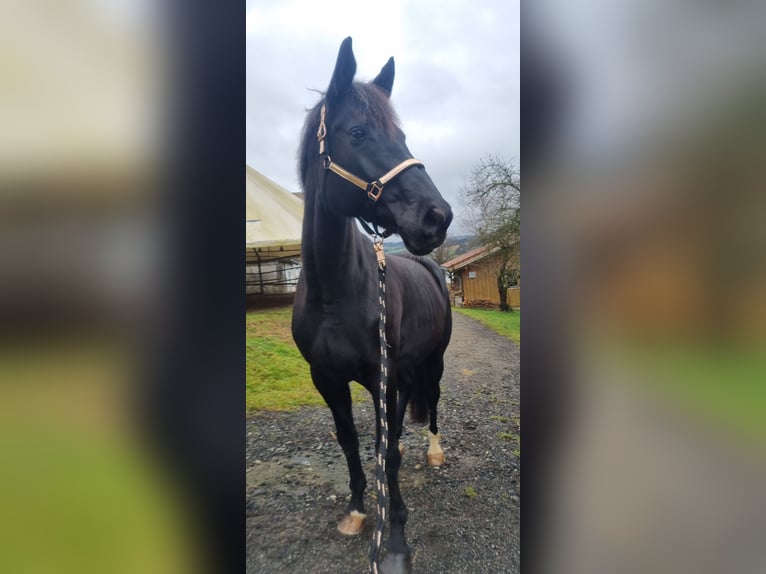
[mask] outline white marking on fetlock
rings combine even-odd
[[[337,527],[339,532],[345,535],[356,535],[361,532],[366,514],[355,510],[353,510],[349,513],[344,515]]]
[[[442,448],[440,447],[438,434],[434,434],[429,431],[428,435],[429,441],[429,447],[427,457],[428,464],[432,466],[439,466],[445,463],[445,457]]]

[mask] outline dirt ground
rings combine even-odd
[[[405,449],[400,475],[402,493],[409,510],[406,534],[413,552],[413,574],[519,573],[519,347],[464,315],[454,314],[453,338],[445,357],[439,423],[446,464],[436,469],[426,465],[427,429],[407,422],[402,439]],[[352,574],[367,572],[369,544],[375,519],[374,482],[374,411],[371,401],[353,406],[368,483],[367,520],[361,536],[347,538],[335,530],[349,497],[347,466],[333,434],[335,428],[328,408],[306,408],[294,413],[262,413],[247,419],[247,573],[313,573]]]

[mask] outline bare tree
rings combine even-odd
[[[449,254],[450,250],[447,246],[446,241],[430,253],[431,258],[440,265],[444,263],[450,259]]]
[[[498,248],[497,252],[498,264],[496,270],[498,291],[501,311],[510,311],[507,301],[507,288],[517,283],[519,278],[520,231],[520,172],[514,164],[498,155],[489,155],[478,162],[473,168],[464,188],[461,193],[461,203],[464,208],[464,222],[480,239],[482,244]]]

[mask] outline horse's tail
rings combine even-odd
[[[410,417],[412,422],[422,424],[428,422],[430,411],[429,404],[439,400],[439,383],[443,370],[443,355],[450,340],[452,327],[452,320],[449,293],[444,275],[439,265],[432,258],[415,256],[405,252],[403,256],[419,263],[431,274],[437,285],[441,296],[446,304],[444,329],[440,344],[426,363],[431,365],[431,369],[427,368],[424,372],[418,373],[416,383],[412,387],[409,402]]]
[[[429,413],[427,397],[421,385],[416,385],[411,392],[409,402],[409,407],[410,418],[413,423],[423,424],[427,422]]]

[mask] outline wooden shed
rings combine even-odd
[[[497,270],[500,263],[499,247],[482,246],[444,263],[440,266],[452,275],[451,289],[453,302],[456,306],[499,305],[500,301],[497,284]],[[509,288],[507,302],[512,307],[520,307],[519,286]],[[518,256],[515,260],[518,269]]]

